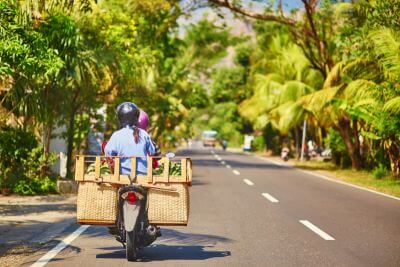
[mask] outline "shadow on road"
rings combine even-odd
[[[140,252],[139,257],[140,257],[139,261],[144,262],[153,261],[176,260],[204,260],[212,258],[226,257],[231,255],[231,251],[209,251],[205,250],[208,246],[189,246],[169,245],[157,244],[144,249]],[[95,257],[99,259],[120,258],[125,258],[125,250],[119,250],[109,253],[99,254]]]
[[[214,235],[183,233],[173,229],[162,229],[163,237],[155,244],[140,251],[141,262],[150,261],[177,260],[203,260],[213,258],[231,256],[231,251],[213,251],[212,248],[218,243],[228,243],[233,242],[231,239]],[[105,247],[100,249],[107,251],[116,250],[116,251],[99,254],[95,257],[100,259],[119,258],[125,258],[125,250],[121,250],[121,246],[116,246],[112,247]]]
[[[75,212],[76,210],[76,205],[74,204],[41,204],[39,205],[0,205],[0,214],[2,215],[13,216],[18,216],[22,214],[25,216],[29,214],[55,211],[70,212]]]

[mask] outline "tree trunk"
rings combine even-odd
[[[391,166],[391,171],[393,176],[397,178],[400,176],[400,149],[395,143],[395,138],[390,138],[393,139],[388,142],[384,142],[387,143],[386,147],[389,155]]]
[[[72,162],[73,147],[74,129],[74,125],[76,113],[76,110],[72,108],[71,113],[69,119],[69,123],[67,133],[67,171],[66,176],[67,178],[71,178]]]
[[[47,171],[48,160],[49,156],[50,144],[52,131],[53,127],[53,123],[51,121],[48,126],[44,129],[44,133],[43,147],[45,159],[45,165],[41,168],[40,173],[43,177]]]
[[[300,146],[301,148],[300,141],[300,136],[299,132],[300,130],[298,126],[297,125],[294,129],[295,137],[296,154],[296,160],[299,160],[300,158]]]
[[[352,168],[356,170],[357,170],[361,169],[362,165],[362,161],[360,155],[359,150],[353,141],[352,138],[353,129],[351,127],[350,120],[346,118],[343,118],[339,120],[338,129],[341,136],[342,137],[346,147],[347,151],[349,154],[352,164]],[[358,138],[358,135],[357,137],[354,138]]]

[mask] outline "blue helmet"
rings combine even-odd
[[[137,124],[140,112],[139,108],[133,103],[131,102],[124,102],[117,107],[117,116],[119,123],[121,127],[132,126],[136,126]]]

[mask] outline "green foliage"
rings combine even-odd
[[[325,146],[330,149],[331,149],[332,153],[344,153],[346,152],[346,148],[344,144],[343,140],[338,132],[332,129],[329,129],[327,136],[324,141],[325,141]]]
[[[50,168],[54,163],[56,159],[56,154],[51,154],[47,156],[43,153],[43,147],[37,144],[35,137],[30,133],[22,129],[9,127],[3,127],[0,132],[0,187],[11,188],[15,193],[26,195],[30,195],[38,193],[55,192],[56,188],[56,184],[54,179],[50,178]]]
[[[246,81],[245,78],[245,72],[243,67],[235,67],[233,68],[224,68],[218,69],[212,77],[213,81],[212,90],[211,96],[214,102],[214,103],[229,102],[233,101],[238,103],[245,99],[246,93],[244,86]]]
[[[55,180],[48,177],[43,177],[39,178],[27,179],[22,179],[17,182],[13,188],[13,192],[22,195],[33,195],[47,193],[56,193],[57,187],[56,181]]]
[[[2,127],[0,133],[0,180],[1,186],[10,186],[14,181],[16,174],[24,175],[24,168],[23,164],[27,158],[29,158],[31,151],[38,145],[33,135],[21,129],[9,127]]]
[[[373,176],[377,179],[381,179],[387,175],[387,171],[386,167],[382,164],[380,163],[373,171]]]
[[[174,162],[170,162],[169,165],[169,175],[176,176],[182,175],[181,174],[181,165],[178,163]],[[162,164],[157,168],[154,170],[156,175],[162,175],[164,171],[164,164],[159,163]]]
[[[263,136],[256,136],[252,142],[252,150],[256,151],[260,151],[261,152],[265,150],[265,141]]]

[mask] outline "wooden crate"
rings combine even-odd
[[[148,164],[147,175],[136,175],[136,158],[131,156],[131,172],[130,176],[135,179],[135,184],[139,184],[148,188],[148,201],[147,203],[148,215],[150,223],[160,225],[187,225],[189,216],[190,203],[188,186],[190,186],[192,181],[192,162],[190,158],[173,158],[174,162],[179,161],[181,165],[181,175],[169,175],[170,158],[165,157],[161,158],[164,170],[162,175],[157,175],[153,174],[153,158],[148,156],[147,160]],[[90,211],[87,209],[97,209],[101,208],[91,205],[84,207],[85,200],[100,201],[101,195],[99,192],[104,189],[104,184],[119,185],[129,185],[130,181],[128,175],[120,174],[120,157],[89,156],[85,155],[76,156],[75,179],[81,187],[89,188],[88,183],[96,183],[99,188],[95,191],[92,185],[91,190],[85,189],[78,190],[78,209],[79,213],[78,222],[86,224],[101,224],[101,217],[96,217],[84,218],[90,214],[102,214],[104,211]],[[107,158],[113,160],[114,164],[113,174],[101,174],[101,168],[102,160]],[[94,172],[87,173],[85,164],[89,162],[94,163]],[[108,209],[114,209],[115,205],[110,203]],[[94,194],[88,197],[87,194]],[[104,209],[104,205],[100,207]],[[111,211],[116,213],[116,210]],[[107,221],[110,221],[108,216]],[[112,192],[106,191],[110,194]]]

